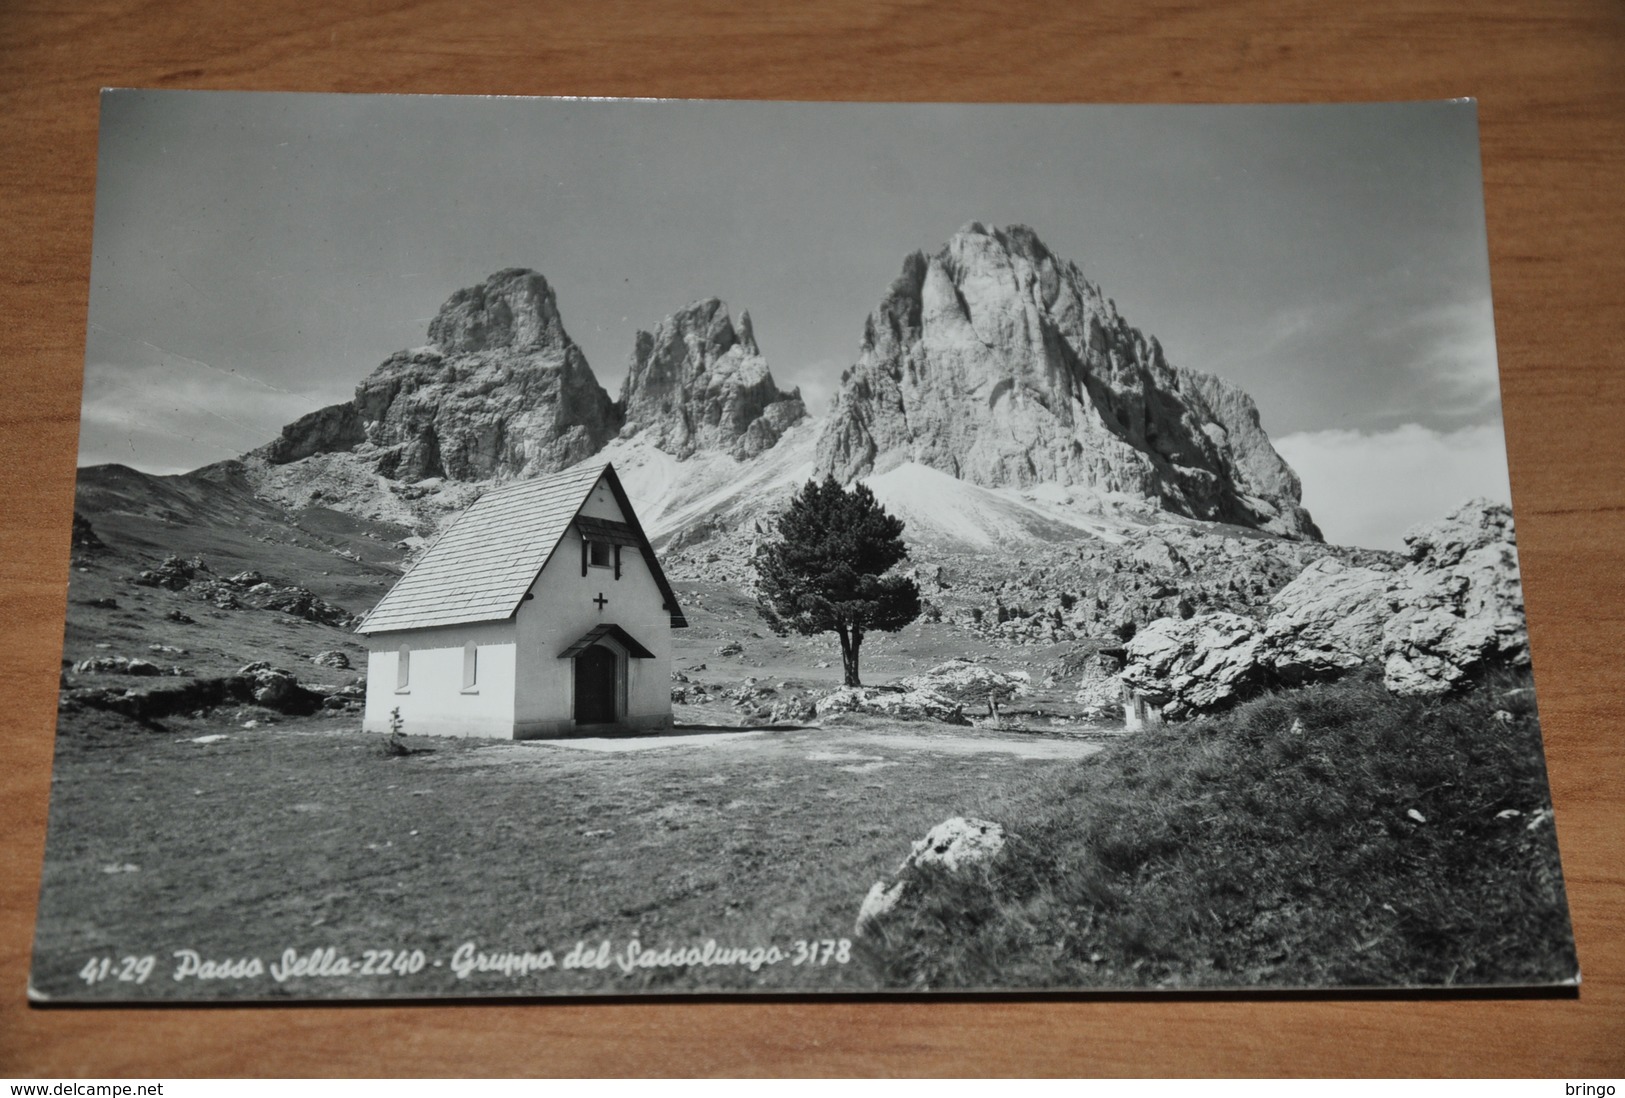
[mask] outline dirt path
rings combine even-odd
[[[531,741],[515,746],[522,751],[541,749],[597,752],[613,754],[657,750],[746,752],[767,749],[814,748],[806,757],[813,761],[853,761],[875,757],[831,749],[843,746],[935,753],[953,755],[1002,754],[1031,759],[1078,759],[1099,752],[1102,745],[1078,739],[1045,738],[1027,734],[979,730],[972,732],[934,726],[928,731],[833,727],[755,730],[696,730],[680,727],[670,735],[611,738],[592,738]]]

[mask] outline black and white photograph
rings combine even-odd
[[[1313,105],[836,104],[111,90],[103,93],[77,481],[48,832],[29,994],[36,1003],[945,992],[1253,992],[1565,988],[1580,981],[1545,768],[1503,430],[1475,105],[1471,100]]]

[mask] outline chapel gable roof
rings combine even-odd
[[[589,463],[554,474],[488,491],[452,523],[363,620],[357,631],[364,634],[502,620],[512,616],[557,548],[600,479],[607,481],[669,610],[673,627],[686,627],[686,619],[610,463]]]

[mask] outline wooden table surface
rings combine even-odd
[[[1614,0],[1232,3],[1120,0],[1092,5],[834,0],[797,4],[503,3],[498,0],[332,0],[316,6],[222,0],[4,1],[0,6],[0,181],[5,325],[0,443],[0,689],[7,700],[0,750],[0,1076],[773,1074],[1544,1075],[1578,1078],[1625,1074],[1625,516],[1625,230],[1625,6]],[[671,1002],[251,1009],[31,1010],[24,996],[46,816],[90,262],[98,88],[115,87],[812,99],[1023,101],[1329,101],[1477,97],[1509,451],[1530,628],[1560,837],[1585,983],[1575,998],[1297,1000],[1284,998]]]

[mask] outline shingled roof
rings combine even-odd
[[[356,631],[363,634],[501,620],[511,617],[563,538],[600,478],[607,480],[667,605],[674,628],[687,625],[673,592],[610,463],[581,465],[552,475],[488,491],[453,522],[364,619]]]

